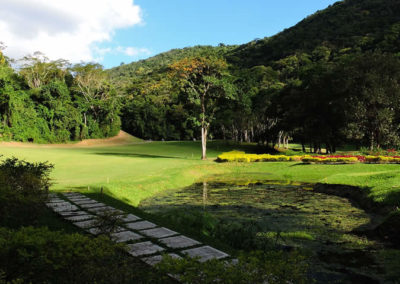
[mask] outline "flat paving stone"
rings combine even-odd
[[[118,232],[111,235],[112,239],[117,242],[126,242],[138,240],[143,238],[144,237],[140,235],[130,231],[121,231],[123,232]]]
[[[68,211],[79,211],[80,209],[76,206],[72,204],[68,203],[67,204],[63,203],[64,204],[58,204],[58,203],[51,206],[48,206],[54,211],[58,213]]]
[[[65,217],[64,219],[72,222],[76,222],[90,220],[94,218],[96,216],[89,214],[84,214],[86,215],[81,215]]]
[[[65,206],[72,205],[71,203],[63,200],[62,202],[52,203],[46,203],[46,206],[49,207],[53,208]]]
[[[69,197],[86,197],[82,194],[74,192],[69,192],[71,193],[63,193],[64,196]]]
[[[182,251],[182,253],[186,254],[190,257],[194,258],[198,258],[199,256],[199,262],[204,262],[213,259],[220,259],[228,257],[229,255],[223,252],[209,246],[204,246],[202,247],[185,250]]]
[[[152,266],[154,266],[162,261],[163,255],[154,255],[156,256],[145,257],[141,259],[143,261],[148,264]],[[168,254],[168,255],[175,259],[180,259],[181,257],[179,255],[172,253]]]
[[[87,209],[92,208],[99,207],[103,207],[107,206],[103,203],[97,202],[98,203],[84,204],[80,205],[80,207]]]
[[[82,202],[94,201],[95,200],[85,197],[78,197],[74,198],[67,198],[71,201],[75,203]]]
[[[58,212],[58,214],[64,217],[75,216],[83,215],[87,215],[88,213],[85,211],[61,211],[63,212]]]
[[[86,204],[98,204],[98,201],[97,201],[90,199],[83,199],[79,200],[76,200],[78,201],[72,200],[75,204],[81,205]]]
[[[120,219],[120,220],[125,223],[134,222],[140,220],[141,220],[141,218],[132,214],[128,214],[124,216]]]
[[[99,228],[96,227],[92,228],[86,229],[86,231],[93,235],[98,235],[102,232],[101,231]],[[117,233],[120,232],[124,231],[125,229],[121,227],[118,227],[116,230]]]
[[[124,214],[124,212],[122,211],[109,206],[105,206],[107,207],[102,207],[90,208],[87,210],[98,215],[101,215],[105,213],[111,213],[120,214]]]
[[[143,230],[153,228],[157,226],[157,225],[148,221],[139,221],[137,222],[124,224],[126,225],[123,225],[130,229],[135,230]]]
[[[158,238],[156,239],[163,238],[171,236],[179,234],[178,233],[174,231],[168,229],[164,227],[160,227],[162,228],[155,228],[141,231],[139,232],[149,237]]]
[[[133,244],[128,245],[129,250],[128,251],[131,255],[136,256],[141,256],[154,254],[158,252],[164,251],[165,249],[149,241],[145,242],[144,242]]]
[[[65,200],[58,198],[53,198],[49,199],[46,203],[51,203],[49,204],[54,203],[60,203],[65,202]]]
[[[167,246],[167,247],[175,249],[182,248],[192,247],[193,246],[198,245],[201,243],[197,241],[192,239],[185,236],[179,235],[181,236],[176,236],[160,239],[159,241]]]
[[[74,225],[84,229],[87,229],[95,226],[95,220],[85,220],[87,221],[73,222]]]

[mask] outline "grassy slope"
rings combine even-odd
[[[223,145],[219,142],[211,142],[208,153],[210,160],[205,162],[200,161],[200,142],[153,142],[149,143],[112,147],[61,148],[19,147],[0,146],[0,153],[7,157],[14,156],[31,161],[48,161],[55,164],[55,169],[52,176],[55,182],[52,190],[78,190],[87,191],[88,186],[94,191],[98,191],[100,187],[104,187],[105,192],[116,198],[133,205],[137,205],[142,200],[153,195],[162,190],[187,186],[207,176],[229,173],[232,177],[245,175],[249,178],[283,179],[307,182],[321,182],[372,187],[372,194],[376,200],[388,202],[396,200],[400,190],[400,165],[304,165],[296,163],[264,163],[242,164],[218,164],[212,161],[222,151],[229,150],[235,147]]]

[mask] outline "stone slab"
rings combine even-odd
[[[89,214],[85,211],[61,211],[63,212],[58,212],[58,214],[64,217],[73,216],[85,215]]]
[[[125,223],[134,222],[142,219],[137,216],[132,214],[128,214],[124,216],[121,219],[121,221]]]
[[[174,249],[186,248],[198,245],[201,243],[197,241],[192,239],[185,236],[183,236],[179,235],[181,236],[176,236],[160,239],[159,241],[164,244],[168,247]]]
[[[69,192],[67,193],[63,193],[63,195],[69,198],[70,197],[83,197],[85,196],[81,194],[76,192]]]
[[[148,221],[137,221],[139,222],[128,223],[123,226],[125,226],[130,229],[135,230],[143,230],[153,228],[157,226],[157,225]]]
[[[131,255],[136,256],[141,256],[154,254],[158,252],[164,251],[165,249],[149,241],[145,242],[144,242],[133,244],[128,245],[128,251]]]
[[[79,211],[80,209],[74,205],[69,205],[71,206],[56,207],[58,208],[52,208],[54,212],[58,213],[65,212]]]
[[[101,232],[99,228],[95,227],[94,228],[90,228],[86,230],[88,232],[93,235],[99,235]],[[120,232],[124,231],[125,229],[121,227],[118,227],[116,230],[117,233]]]
[[[141,258],[143,259],[141,260],[148,264],[152,266],[154,266],[159,263],[160,263],[163,257],[163,255],[157,255],[153,256]],[[181,257],[179,255],[172,253],[168,254],[168,255],[175,259],[180,259]]]
[[[86,197],[78,197],[76,198],[67,198],[71,201],[75,203],[84,202],[93,201],[95,201],[91,199]]]
[[[174,231],[168,229],[164,227],[160,227],[162,228],[157,228],[149,229],[141,231],[139,232],[149,237],[160,239],[159,238],[171,237],[169,236],[177,235],[178,233]]]
[[[76,204],[80,205],[89,204],[98,204],[98,201],[90,199],[82,199],[78,200],[71,200]]]
[[[107,212],[118,214],[124,214],[124,212],[122,211],[109,206],[104,206],[106,207],[102,207],[90,208],[87,210],[98,215],[101,215],[105,213],[105,212],[109,213]]]
[[[46,203],[46,206],[52,208],[54,208],[59,207],[72,205],[71,203],[63,200],[62,202],[52,203]]]
[[[140,235],[130,231],[121,231],[123,232],[118,232],[111,235],[112,239],[117,242],[126,242],[138,240],[143,238],[144,237]]]
[[[220,259],[224,258],[229,257],[229,255],[223,252],[209,246],[204,246],[202,247],[185,250],[182,251],[182,253],[186,254],[190,257],[195,258],[199,258],[199,262],[204,262],[213,259]]]
[[[79,211],[80,209],[76,206],[72,204],[67,202],[68,203],[55,203],[51,205],[48,205],[52,210],[58,213],[68,211]]]
[[[53,203],[60,203],[65,202],[65,200],[58,198],[52,198],[50,199],[46,202],[50,204]]]
[[[83,204],[79,206],[86,209],[99,207],[103,207],[107,206],[103,203],[97,202],[98,203],[87,204]]]
[[[65,219],[72,222],[76,222],[90,220],[94,218],[96,216],[89,214],[84,214],[86,215],[81,215],[65,217],[64,219]]]
[[[84,229],[87,229],[95,226],[95,220],[85,220],[87,221],[73,222],[74,225]]]

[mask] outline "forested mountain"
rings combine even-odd
[[[170,51],[145,60],[121,66],[108,71],[118,87],[118,91],[125,99],[122,115],[122,124],[124,129],[140,137],[154,139],[185,139],[200,138],[200,129],[195,119],[202,116],[195,101],[191,100],[187,87],[191,81],[179,85],[171,74],[172,66],[181,63],[183,58],[219,58],[229,63],[229,80],[233,86],[235,95],[223,100],[215,99],[209,133],[210,137],[275,144],[284,142],[291,138],[319,151],[322,145],[333,153],[339,143],[349,142],[374,147],[397,147],[400,142],[400,107],[397,103],[400,99],[400,70],[399,66],[400,36],[400,2],[396,0],[346,0],[337,3],[308,17],[296,25],[272,37],[254,41],[240,46],[196,47]]]
[[[317,152],[323,147],[334,153],[337,145],[348,142],[373,148],[400,146],[400,17],[400,2],[396,0],[344,0],[308,17],[296,25],[272,37],[258,40],[239,46],[199,46],[172,50],[150,58],[104,71],[97,64],[79,64],[71,67],[64,61],[52,61],[36,56],[26,57],[21,69],[13,70],[4,57],[0,54],[0,104],[1,118],[0,131],[1,139],[26,140],[54,142],[109,136],[117,132],[121,124],[123,129],[140,138],[160,140],[181,140],[198,139],[202,136],[240,141],[251,141],[266,144],[280,144],[291,139],[309,145]]]
[[[317,47],[323,46],[336,53],[374,50],[378,48],[382,51],[394,53],[400,52],[400,2],[396,0],[344,0],[337,2],[333,5],[306,18],[293,27],[287,29],[272,37],[253,41],[247,44],[242,45],[230,52],[228,56],[232,62],[241,66],[251,67],[258,65],[267,65],[291,55],[301,53],[312,54]]]

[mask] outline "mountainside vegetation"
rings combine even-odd
[[[104,71],[100,65],[91,63],[71,65],[63,60],[51,61],[39,53],[23,58],[16,68],[0,53],[0,111],[1,115],[0,132],[2,140],[45,142],[64,142],[89,138],[101,138],[115,135],[120,128],[142,139],[171,140],[224,139],[274,146],[287,145],[290,140],[296,141],[316,152],[335,152],[338,146],[349,143],[374,149],[396,147],[400,145],[400,106],[396,103],[399,99],[400,17],[400,2],[393,0],[345,0],[336,3],[272,37],[256,40],[240,46],[198,46],[172,50],[150,58]],[[180,63],[213,61],[226,62],[223,73],[197,73]],[[207,86],[213,86],[212,99],[203,104],[206,92]],[[176,72],[179,64],[182,72]]]
[[[18,70],[14,70],[0,50],[0,139],[4,141],[12,140],[17,141],[42,143],[46,142],[55,143],[81,140],[87,138],[99,138],[117,135],[120,129],[120,119],[119,114],[120,104],[113,86],[108,81],[105,73],[100,65],[91,63],[85,64],[78,64],[71,67],[69,63],[63,60],[51,61],[42,54],[38,52],[32,55],[24,57],[20,62]]]
[[[208,134],[210,138],[228,139],[272,145],[286,145],[289,140],[295,140],[317,152],[325,148],[329,152],[335,152],[338,145],[349,143],[374,149],[385,147],[399,147],[400,110],[396,102],[400,99],[399,78],[400,4],[397,0],[347,0],[338,2],[306,18],[295,26],[272,37],[258,40],[239,46],[226,46],[221,43],[218,47],[200,46],[167,52],[148,59],[120,66],[108,71],[119,93],[125,100],[122,116],[122,129],[142,138],[175,140],[200,139],[202,127],[196,123],[196,116],[188,89],[182,88],[170,74],[177,62],[185,58],[192,60],[217,57],[229,64],[229,75],[234,91],[229,100],[214,101],[218,110],[210,122]]]

